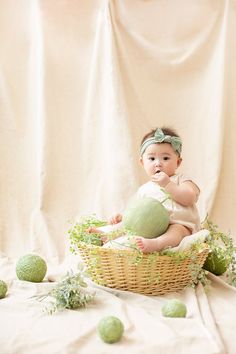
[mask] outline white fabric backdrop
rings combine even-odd
[[[234,214],[236,203],[235,177],[236,171],[234,152],[235,128],[235,58],[236,0],[217,0],[197,1],[181,0],[163,1],[116,0],[110,1],[86,0],[42,0],[0,1],[0,183],[0,233],[1,251],[9,257],[16,257],[29,251],[36,251],[54,260],[63,259],[68,252],[68,240],[67,231],[71,220],[82,214],[95,213],[102,217],[107,217],[117,211],[122,211],[128,199],[140,184],[145,181],[145,176],[138,162],[138,151],[141,138],[151,128],[162,125],[170,125],[177,129],[183,140],[183,170],[193,176],[202,189],[199,205],[202,219],[207,213],[225,231],[230,230],[235,239],[236,226]]]
[[[0,278],[8,283],[8,295],[0,301],[2,327],[0,333],[1,354],[71,354],[102,353],[126,351],[132,354],[144,353],[235,354],[234,340],[236,308],[235,288],[228,286],[224,280],[210,274],[211,286],[206,293],[200,283],[196,289],[187,289],[182,292],[153,297],[99,287],[90,282],[88,287],[96,293],[95,301],[86,309],[75,311],[68,310],[52,316],[42,314],[43,304],[29,297],[52,289],[52,282],[77,265],[78,257],[69,254],[68,230],[72,221],[81,215],[93,213],[105,218],[124,208],[128,199],[146,178],[138,162],[139,143],[144,134],[152,128],[162,125],[172,125],[183,138],[183,171],[193,176],[201,188],[199,207],[202,219],[208,211],[211,219],[225,231],[230,230],[236,242],[236,223],[234,213],[236,202],[236,168],[234,152],[236,103],[234,96],[236,85],[236,48],[235,44],[236,22],[236,0],[4,0],[0,0]],[[15,262],[20,255],[33,251],[47,259],[48,270],[44,282],[37,284],[18,280],[15,273]],[[125,332],[121,341],[111,347],[100,340],[96,332],[96,325],[103,315],[117,315],[124,322]],[[188,308],[187,319],[170,319],[161,317],[161,307],[166,300],[175,297],[181,299]]]

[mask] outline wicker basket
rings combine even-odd
[[[93,281],[97,284],[112,288],[134,292],[147,295],[161,295],[172,292],[179,291],[188,286],[197,282],[197,276],[203,265],[208,253],[208,248],[205,243],[200,250],[182,251],[181,256],[169,255],[161,255],[157,253],[147,254],[141,254],[135,251],[129,250],[105,248],[84,243],[79,241],[78,249],[82,259],[87,266],[87,270]]]

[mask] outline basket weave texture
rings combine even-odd
[[[96,283],[111,288],[119,289],[147,295],[162,295],[167,293],[179,291],[192,284],[197,282],[197,276],[203,265],[208,254],[208,247],[204,244],[201,250],[187,250],[181,252],[181,257],[177,257],[168,255],[161,255],[157,253],[147,254],[141,254],[137,251],[106,248],[89,244],[83,242],[79,242],[78,249],[82,259],[87,266],[87,270],[91,278]]]

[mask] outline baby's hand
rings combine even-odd
[[[113,216],[109,219],[109,224],[117,224],[122,221],[122,216],[121,214],[117,214]]]
[[[156,172],[153,176],[152,174],[151,181],[152,181],[156,183],[160,186],[164,188],[170,181],[170,179],[168,175],[162,171],[157,173]]]

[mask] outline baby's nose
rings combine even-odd
[[[156,166],[160,166],[161,165],[161,161],[158,159],[156,159],[155,164]]]

